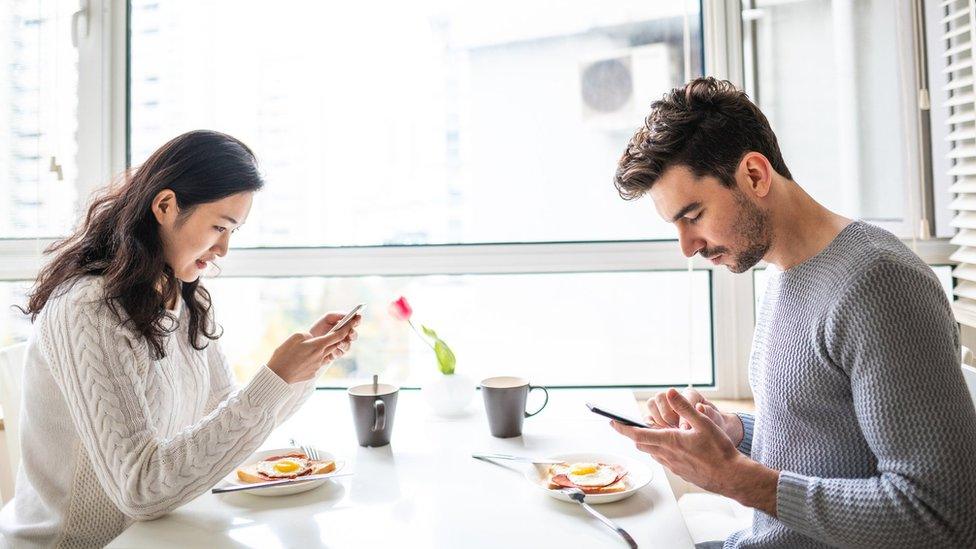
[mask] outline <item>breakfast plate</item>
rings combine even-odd
[[[527,481],[550,496],[563,501],[574,502],[565,490],[558,488],[550,488],[554,472],[565,474],[564,479],[556,482],[565,482],[571,478],[581,483],[610,484],[610,493],[586,493],[585,503],[596,504],[609,503],[629,497],[648,484],[653,476],[652,470],[639,460],[618,455],[602,453],[569,453],[547,456],[547,458],[564,462],[565,466],[542,464],[535,464],[527,467],[524,474]]]
[[[256,451],[242,464],[224,478],[224,486],[230,487],[235,486],[242,486],[252,484],[241,480],[238,475],[238,469],[267,471],[266,462],[268,458],[304,452],[300,448],[292,447]],[[284,485],[243,491],[250,494],[262,496],[281,496],[295,494],[311,490],[331,480],[327,477],[306,481],[297,481]],[[343,461],[337,460],[331,453],[319,451],[318,461],[335,461],[335,468],[328,473],[338,472],[344,465]]]

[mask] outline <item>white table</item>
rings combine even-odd
[[[291,436],[345,459],[354,476],[335,480],[306,493],[281,497],[261,497],[243,493],[213,495],[208,492],[159,520],[135,523],[109,546],[118,548],[189,547],[370,547],[492,548],[507,547],[626,547],[624,541],[573,503],[557,501],[529,484],[517,470],[470,458],[473,452],[500,452],[533,456],[567,452],[606,452],[642,458],[653,470],[652,482],[629,499],[595,507],[628,531],[641,547],[694,547],[661,466],[613,431],[606,420],[587,411],[583,402],[592,401],[623,412],[637,414],[631,390],[550,390],[550,403],[542,413],[525,421],[522,438],[498,439],[490,436],[479,392],[468,416],[450,420],[433,417],[418,391],[400,391],[391,446],[365,449],[356,444],[347,395],[342,391],[320,391],[290,420],[275,431],[263,447],[283,447]]]

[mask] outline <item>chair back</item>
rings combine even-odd
[[[0,466],[0,496],[5,504],[13,496],[13,487],[19,466],[20,456],[19,419],[22,389],[22,383],[23,365],[27,346],[25,342],[0,349],[0,406],[3,412],[3,436],[7,452],[7,466]]]

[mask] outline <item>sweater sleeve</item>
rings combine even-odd
[[[127,516],[139,520],[156,518],[205,492],[261,445],[275,426],[277,413],[292,392],[288,385],[265,366],[244,387],[232,390],[216,408],[198,422],[172,437],[164,439],[155,429],[147,403],[144,372],[150,363],[147,344],[120,324],[103,300],[99,284],[82,281],[64,295],[49,301],[37,325],[42,352],[70,410],[71,418],[100,484],[112,502]]]
[[[237,389],[237,383],[231,367],[220,345],[219,340],[214,340],[208,344],[208,361],[211,373],[211,382],[214,389],[207,407],[208,411],[215,409],[220,403],[231,396]],[[279,425],[292,416],[308,399],[314,392],[317,380],[313,379],[308,381],[288,385],[289,391],[286,399],[280,407],[276,416],[275,424]]]
[[[743,413],[737,413],[743,427],[743,437],[738,446],[738,450],[747,456],[751,456],[754,424],[755,418],[753,414]]]
[[[782,470],[777,489],[777,517],[789,527],[832,546],[944,547],[976,547],[976,523],[970,516],[976,505],[976,470],[971,463],[976,452],[976,413],[967,393],[959,365],[958,329],[939,283],[917,268],[881,261],[848,290],[828,318],[826,341],[833,363],[848,374],[856,418],[867,443],[876,458],[878,475],[868,478],[816,478]]]

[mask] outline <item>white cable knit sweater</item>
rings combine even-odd
[[[86,276],[49,301],[39,315],[27,350],[21,416],[22,457],[14,499],[0,511],[0,533],[5,547],[89,547],[106,545],[135,520],[155,519],[205,492],[256,450],[276,426],[294,412],[314,390],[314,381],[290,385],[264,366],[245,387],[237,389],[226,360],[215,341],[201,352],[190,346],[186,330],[187,315],[183,306],[169,312],[173,321],[181,324],[165,341],[166,357],[152,361],[146,341],[120,324],[103,300],[102,278]]]

